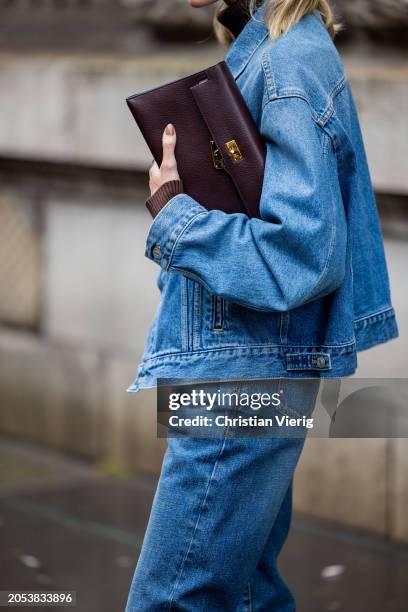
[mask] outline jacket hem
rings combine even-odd
[[[201,380],[219,378],[219,372],[225,372],[227,363],[233,366],[233,372],[226,375],[233,380],[252,380],[256,378],[284,377],[291,378],[338,378],[353,375],[357,369],[357,353],[387,342],[398,337],[399,333],[394,309],[390,307],[356,320],[354,325],[356,337],[355,341],[342,345],[321,345],[317,347],[293,346],[284,346],[226,347],[182,353],[163,354],[143,360],[139,368],[139,373],[135,381],[128,387],[127,392],[135,394],[138,390],[157,387],[157,379],[176,379],[175,373],[180,380],[192,379]],[[315,366],[321,362],[320,368]]]
[[[399,332],[394,309],[391,307],[386,309],[359,319],[355,320],[356,347],[359,352],[369,349],[399,337]]]
[[[135,394],[138,390],[156,387],[158,379],[189,380],[219,380],[221,371],[226,374],[221,379],[240,380],[248,380],[277,377],[292,378],[336,378],[354,375],[357,368],[355,342],[338,348],[286,346],[284,350],[280,347],[267,349],[259,347],[245,347],[191,352],[183,355],[179,353],[149,359],[142,362],[136,380],[128,387],[127,392]],[[229,371],[226,367],[227,363],[232,367]]]

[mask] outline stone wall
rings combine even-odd
[[[2,19],[0,26],[0,46],[15,45],[25,48],[74,48],[79,44],[82,50],[88,48],[129,53],[135,52],[139,46],[136,39],[142,38],[145,44],[149,44],[149,35],[140,26],[146,26],[162,40],[175,37],[176,41],[183,40],[212,40],[212,19],[215,5],[198,9],[192,8],[186,0],[15,0],[0,0]],[[408,0],[332,0],[331,4],[345,26],[345,33],[352,34],[354,30],[387,33],[391,41],[400,33],[404,33],[408,20]],[[399,36],[399,41],[406,41],[406,37]]]
[[[408,0],[335,0],[334,4],[339,14],[344,17],[344,21],[354,27],[401,29],[406,27],[408,23]]]
[[[158,472],[163,444],[155,438],[154,393],[136,396],[125,392],[135,377],[147,327],[158,303],[159,294],[155,284],[155,266],[143,256],[145,238],[150,222],[142,203],[146,196],[146,184],[132,173],[93,170],[54,164],[0,161],[0,212],[6,201],[18,212],[22,206],[30,212],[32,233],[41,254],[40,312],[34,328],[15,321],[13,326],[0,325],[0,432],[50,446],[95,462],[109,461],[139,472]],[[3,279],[0,288],[0,301],[14,290]],[[29,252],[27,260],[20,255],[23,264],[31,261]],[[6,263],[2,260],[0,264],[0,277]]]
[[[332,0],[331,4],[337,14],[349,27],[373,29],[403,29],[408,23],[408,0]],[[175,27],[192,27],[204,29],[209,29],[211,23],[213,8],[203,10],[192,9],[185,0],[168,0],[164,2],[160,0],[127,0],[127,6],[132,6],[136,16],[140,19],[163,30],[163,26],[170,28]]]

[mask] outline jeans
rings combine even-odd
[[[169,438],[160,476],[142,549],[129,593],[126,612],[157,612],[166,610],[196,612],[242,612],[246,611],[291,612],[295,610],[295,599],[277,570],[277,559],[288,534],[291,518],[293,474],[304,444],[306,432],[302,430],[298,435],[248,438],[237,438],[227,427],[222,436],[210,438],[181,437]],[[293,405],[288,407],[288,414],[294,415]],[[307,409],[309,416],[313,407]]]

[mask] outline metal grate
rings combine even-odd
[[[39,324],[40,301],[40,238],[33,211],[14,198],[0,195],[0,322],[4,323],[28,326],[35,326]]]

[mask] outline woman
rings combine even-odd
[[[332,40],[336,30],[327,0],[229,0],[218,7],[215,20],[217,36],[228,46],[226,61],[265,140],[267,151],[264,181],[260,203],[261,219],[249,219],[245,215],[208,211],[183,191],[183,169],[177,167],[176,126],[168,125],[163,135],[163,163],[150,169],[151,196],[146,204],[154,219],[147,236],[146,255],[161,267],[157,283],[162,293],[161,304],[151,328],[137,378],[128,391],[154,386],[160,378],[204,380],[303,379],[350,376],[357,368],[357,352],[397,337],[398,333],[390,292],[380,226],[359,124],[349,84]],[[292,477],[305,440],[303,436],[237,439],[226,430],[220,439],[170,438],[146,535],[128,599],[127,612],[163,610],[209,611],[258,610],[286,612],[296,609],[293,596],[277,571],[277,558],[290,526]],[[306,393],[296,405],[280,407],[283,413],[292,416],[311,412],[313,401]],[[212,4],[215,0],[189,0],[196,7]]]

